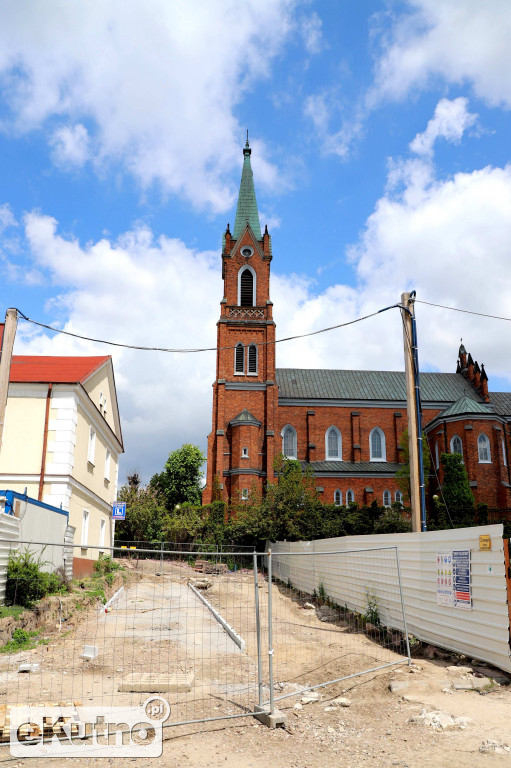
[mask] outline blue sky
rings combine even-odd
[[[510,316],[511,169],[508,164],[511,96],[511,8],[506,0],[482,4],[476,0],[347,3],[288,0],[197,0],[187,5],[173,1],[68,3],[61,0],[4,2],[0,9],[0,238],[1,314],[12,305],[35,319],[96,337],[157,346],[213,346],[221,296],[220,242],[227,220],[233,223],[245,132],[248,127],[261,223],[268,223],[273,241],[272,290],[278,337],[305,332],[346,320],[398,301],[401,291],[416,288],[419,300]],[[138,468],[146,478],[160,468],[169,452],[186,440],[205,446],[210,423],[214,355],[184,356],[113,351],[126,447],[122,470]],[[460,336],[476,359],[485,364],[493,391],[511,388],[509,324],[417,306],[422,368],[454,371]],[[394,369],[403,368],[400,317],[391,313],[346,330],[278,347],[280,366]],[[69,340],[20,323],[16,351],[37,354],[104,354],[107,348]]]

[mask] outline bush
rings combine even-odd
[[[29,607],[45,596],[59,591],[62,584],[57,574],[44,572],[40,569],[43,563],[40,559],[36,560],[33,552],[28,549],[17,552],[11,552],[9,556],[5,596],[7,604]]]

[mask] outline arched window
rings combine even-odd
[[[327,460],[342,460],[342,439],[340,431],[336,427],[332,426],[327,431],[325,437],[325,454]]]
[[[463,453],[462,440],[458,435],[454,435],[451,440],[450,447],[451,453],[455,453],[459,454],[463,457]]]
[[[391,505],[391,495],[389,491],[385,490],[383,494],[383,506],[386,507],[390,507]]]
[[[507,455],[505,442],[504,438],[501,438],[502,445],[502,449],[503,459],[504,466],[507,466]]]
[[[370,444],[370,461],[386,461],[386,445],[384,432],[378,427],[376,427],[371,431],[369,440]]]
[[[355,498],[354,493],[350,488],[346,493],[346,503],[347,505],[351,504],[355,502]]]
[[[481,433],[478,438],[478,457],[480,463],[491,463],[491,459],[490,446],[489,440],[486,434]]]
[[[334,504],[337,506],[341,506],[342,502],[342,495],[341,491],[337,489],[334,494]]]
[[[398,490],[398,491],[395,492],[395,501],[401,505],[402,507],[403,505],[403,497],[402,492]]]
[[[238,305],[248,307],[254,306],[256,303],[255,299],[256,295],[256,274],[252,267],[248,266],[244,266],[238,273]]]
[[[248,348],[248,374],[255,375],[257,374],[257,362],[258,352],[256,344],[251,344]]]
[[[292,426],[288,425],[282,430],[281,437],[282,435],[282,451],[284,456],[290,458],[297,459],[297,441],[296,432]]]
[[[436,442],[435,445],[435,465],[438,470],[440,465],[439,459],[439,455],[438,442]]]
[[[235,348],[235,373],[239,373],[244,374],[244,346],[242,343],[238,343]]]

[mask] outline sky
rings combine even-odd
[[[508,0],[434,0],[339,2],[328,0],[123,0],[5,0],[0,6],[0,318],[10,306],[41,322],[90,337],[137,345],[181,348],[214,346],[221,297],[221,238],[228,221],[233,224],[247,129],[261,222],[268,225],[273,244],[271,293],[278,338],[307,332],[347,321],[396,303],[403,291],[415,289],[417,300],[494,315],[511,317],[511,167],[509,163],[511,90],[511,6]],[[51,355],[112,353],[126,452],[121,461],[120,482],[128,471],[138,470],[146,481],[161,469],[169,453],[189,441],[206,450],[216,353],[179,354],[133,351],[77,340],[20,321],[14,353]],[[508,322],[416,304],[421,370],[454,372],[460,339],[488,373],[490,392],[511,390],[511,340]],[[277,346],[277,366],[403,370],[402,328],[397,309],[353,326]]]

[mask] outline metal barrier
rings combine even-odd
[[[187,552],[138,546],[136,550],[110,548],[111,557],[97,559],[93,577],[64,583],[58,594],[43,598],[23,612],[4,607],[4,614],[14,614],[0,622],[0,672],[5,683],[0,694],[0,705],[46,702],[78,702],[88,706],[139,706],[150,693],[162,695],[170,704],[169,726],[265,714],[274,716],[277,703],[310,690],[407,661],[409,653],[396,547],[316,554],[312,560],[307,553],[280,555],[274,566],[271,552]],[[9,578],[7,593],[23,603],[29,602],[36,584]],[[328,587],[333,570],[341,565],[344,599],[335,601]],[[312,571],[315,575],[315,586],[308,590],[288,573]],[[401,607],[399,616],[389,616],[386,610],[388,596]],[[362,599],[363,610],[354,606],[355,597]],[[392,629],[403,625],[403,635]]]

